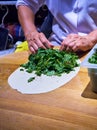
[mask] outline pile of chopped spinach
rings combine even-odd
[[[95,49],[95,51],[93,55],[88,59],[88,62],[93,64],[97,64],[97,49]]]
[[[30,54],[28,58],[28,62],[19,66],[23,67],[28,73],[32,73],[34,71],[36,75],[41,76],[41,74],[43,74],[49,76],[55,75],[60,76],[61,76],[62,73],[69,73],[69,72],[74,70],[75,66],[76,67],[80,65],[77,63],[78,56],[75,53],[71,52],[59,51],[61,50],[55,49],[44,49],[40,48],[37,52],[36,54]]]

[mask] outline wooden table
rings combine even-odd
[[[20,64],[26,62],[28,57],[28,52],[18,52],[20,53],[16,53],[5,56],[1,58],[0,59],[0,130],[97,130],[97,94],[92,92],[91,89],[90,80],[88,76],[87,69],[83,68],[80,69],[80,71],[77,76],[73,78],[70,82],[51,92],[50,92],[43,94],[30,95],[22,94],[15,90],[11,88],[8,84],[7,80],[9,76],[15,69],[19,67]]]

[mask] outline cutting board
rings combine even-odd
[[[60,87],[62,87],[62,85],[64,85],[77,75],[77,74],[79,71],[80,67],[76,67],[74,71],[72,71],[68,74],[64,73],[60,76],[49,76],[43,75],[39,76],[35,75],[34,71],[33,73],[28,73],[24,70],[25,71],[20,71],[21,67],[20,67],[14,71],[8,78],[8,82],[10,86],[11,87],[24,94],[37,94],[49,92],[56,89]],[[29,82],[28,83],[28,79],[31,77],[35,77],[35,79],[33,81]]]

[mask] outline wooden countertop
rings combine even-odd
[[[77,76],[73,78],[70,82],[59,88],[51,92],[46,93],[44,94],[40,94],[32,95],[22,94],[11,88],[8,84],[7,80],[10,74],[17,68],[18,68],[21,63],[25,63],[27,60],[28,56],[28,52],[18,52],[20,53],[16,53],[5,56],[0,58],[0,130],[97,130],[97,94],[92,92],[91,89],[90,80],[87,71],[87,69],[83,68],[81,68]]]

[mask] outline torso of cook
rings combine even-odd
[[[26,5],[30,7],[34,12],[35,14],[39,8],[42,4],[46,4],[53,15],[54,16],[52,30],[52,34],[49,39],[52,43],[56,45],[61,43],[64,38],[69,34],[73,33],[81,35],[85,35],[89,33],[95,29],[97,28],[97,0],[18,0],[16,5],[17,7],[22,4],[22,5]]]

